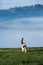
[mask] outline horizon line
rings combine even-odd
[[[29,7],[33,6],[34,7],[36,5],[42,5],[43,7],[43,4],[32,4],[34,5],[30,5],[18,6],[7,8],[0,9],[1,10],[8,10],[12,8],[16,8],[25,7]]]

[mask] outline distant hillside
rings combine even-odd
[[[18,7],[12,8],[5,10],[0,10],[0,17],[12,17],[16,18],[27,17],[32,17],[39,16],[43,16],[43,5],[37,4],[35,5],[22,7]]]
[[[20,10],[37,10],[35,9],[40,10],[40,9],[43,10],[43,5],[37,4],[35,5],[28,6],[20,7],[11,8],[8,10],[15,12],[13,11]]]

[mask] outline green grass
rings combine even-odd
[[[19,48],[0,48],[0,65],[43,65],[43,47],[41,48],[42,47],[38,48],[27,48],[27,52],[25,53],[20,51],[22,50]]]

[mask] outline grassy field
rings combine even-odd
[[[25,53],[20,51],[22,50],[19,48],[0,48],[0,65],[43,65],[43,47],[41,48],[42,47],[38,48],[27,48],[27,52]]]

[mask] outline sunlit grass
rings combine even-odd
[[[22,50],[19,48],[0,48],[0,65],[43,65],[43,48],[27,48],[27,52],[25,53],[20,51]]]

